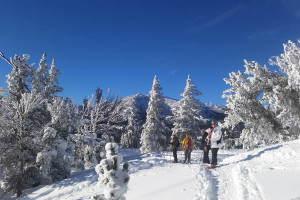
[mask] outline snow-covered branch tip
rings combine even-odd
[[[12,62],[4,56],[3,52],[0,51],[0,56],[10,65],[14,68],[18,68],[13,64],[15,63]]]

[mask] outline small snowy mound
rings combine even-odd
[[[127,192],[128,188],[127,186],[129,181],[128,168],[128,164],[127,162],[123,164],[122,170],[119,166],[123,159],[121,155],[119,154],[118,153],[118,145],[115,143],[107,143],[105,147],[106,152],[106,156],[107,158],[102,160],[99,165],[97,165],[95,169],[97,173],[99,176],[99,180],[100,186],[104,186],[104,194],[105,198],[115,200],[119,200],[124,199],[123,195]],[[102,199],[101,200],[104,198],[101,196],[96,196],[93,198],[98,200]]]

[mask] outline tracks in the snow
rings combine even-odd
[[[215,169],[211,170],[207,169],[205,165],[201,164],[198,171],[196,175],[197,183],[195,190],[196,190],[196,195],[195,200],[232,200],[249,199],[264,200],[263,193],[256,180],[254,176],[253,169],[242,162],[237,162],[230,164],[230,163],[222,165],[222,160],[220,166]]]

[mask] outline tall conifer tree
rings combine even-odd
[[[166,138],[164,134],[166,132],[167,128],[164,123],[164,117],[162,113],[165,107],[163,94],[161,93],[162,88],[159,84],[159,81],[155,75],[152,88],[150,92],[150,99],[146,113],[147,113],[146,120],[145,124],[143,125],[143,129],[141,137],[141,145],[140,150],[144,153],[160,151],[161,150],[165,147],[166,143]]]
[[[193,81],[191,79],[189,74],[186,82],[186,86],[183,93],[180,95],[183,97],[179,102],[178,106],[174,108],[173,112],[175,116],[175,119],[174,128],[171,130],[180,137],[184,137],[186,132],[190,133],[192,137],[196,136],[197,133],[200,133],[200,128],[203,123],[202,118],[200,114],[201,107],[201,103],[200,102],[196,97],[202,94],[197,88]]]

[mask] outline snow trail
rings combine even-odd
[[[126,195],[127,200],[141,199],[145,200],[149,199],[166,200],[164,199],[180,200],[184,199],[191,200],[238,200],[242,199],[259,200],[293,200],[300,199],[299,183],[300,171],[300,140],[296,140],[288,143],[262,148],[255,149],[251,151],[239,150],[220,150],[218,156],[218,168],[208,170],[205,165],[199,162],[203,152],[198,150],[192,151],[192,164],[171,163],[172,156],[171,152],[146,154],[140,154],[138,150],[132,149],[120,149],[124,159],[130,163],[130,172],[129,190]],[[103,189],[97,185],[97,175],[94,169],[82,171],[74,172],[69,178],[51,185],[42,186],[25,190],[22,196],[19,200],[59,200],[63,199],[70,200],[86,200],[95,195],[103,194]],[[178,158],[183,161],[183,151],[178,151]],[[0,195],[0,199],[17,199],[10,196],[10,198],[4,198]]]
[[[192,153],[192,164],[171,163],[170,157],[170,153],[165,153],[163,162],[157,162],[158,165],[162,165],[149,170],[145,170],[137,172],[134,177],[132,177],[129,183],[129,190],[126,195],[126,199],[131,200],[138,200],[142,199],[145,200],[156,199],[155,197],[159,196],[159,199],[193,199],[195,191],[194,187],[196,183],[195,175],[199,167],[199,153]],[[178,156],[179,160],[183,160],[183,152],[178,152]],[[146,163],[150,161],[146,161],[151,157],[146,157],[142,159]],[[139,187],[138,191],[133,188]],[[131,161],[132,164],[136,161]],[[142,187],[139,185],[143,185]]]

